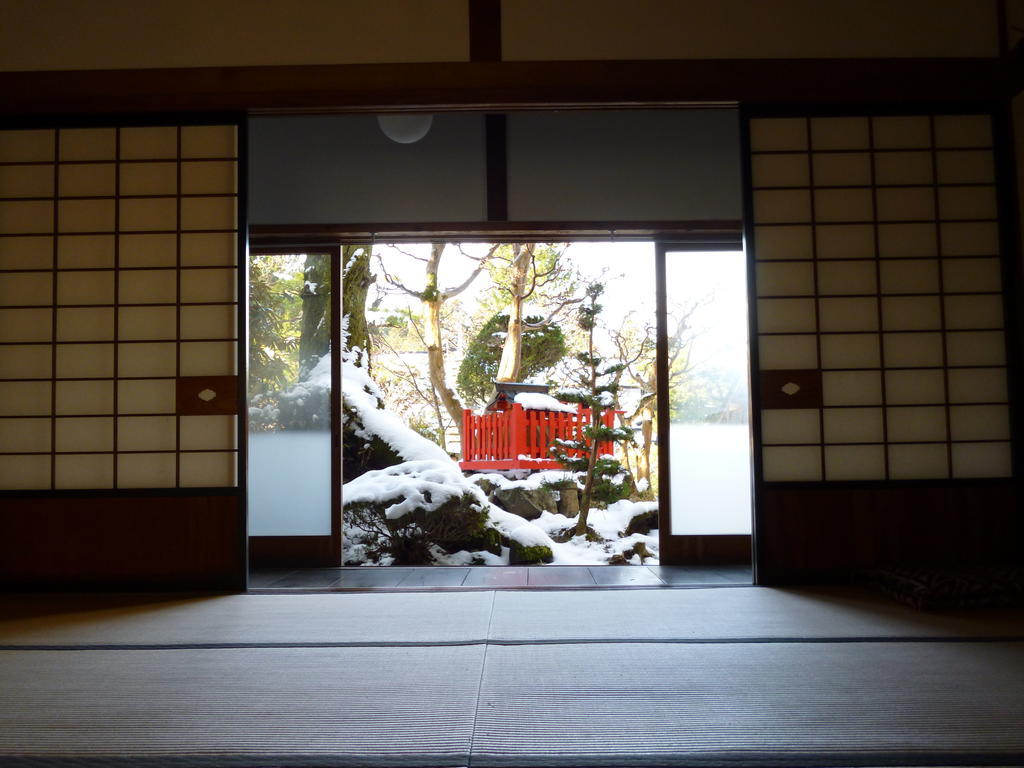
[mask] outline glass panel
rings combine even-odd
[[[697,253],[676,251],[666,253],[666,272],[670,426],[671,534],[749,534],[751,530],[751,445],[749,419],[746,257],[740,252]],[[687,329],[685,333],[676,333],[681,326]]]
[[[260,536],[331,535],[331,393],[330,306],[331,264],[329,255],[311,254],[307,255],[251,255],[250,260],[250,310],[248,391],[249,411],[248,471],[249,493],[249,535]]]

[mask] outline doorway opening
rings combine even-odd
[[[707,458],[684,442],[720,436],[711,424],[749,433],[746,379],[706,347],[725,338],[705,326],[715,313],[746,310],[728,303],[745,291],[745,271],[722,274],[719,282],[737,278],[740,285],[671,292],[669,315],[659,311],[658,276],[666,251],[649,241],[494,242],[469,240],[350,244],[324,253],[254,253],[251,274],[256,283],[251,286],[250,336],[254,375],[250,378],[250,465],[263,474],[250,485],[274,484],[249,511],[256,588],[370,588],[667,585],[686,577],[661,561],[663,542],[675,549],[692,534],[677,511],[680,499],[692,510],[692,493],[668,494],[670,482],[693,476],[679,470],[688,453]],[[711,562],[732,567],[691,572],[694,582],[749,583],[749,502],[746,498],[746,550]],[[315,316],[335,304],[319,321],[328,348],[314,351]],[[714,530],[713,524],[696,534],[745,536],[741,530]],[[665,321],[676,322],[671,350],[662,338]],[[295,443],[287,460],[274,463],[273,455]],[[664,450],[667,442],[680,443],[675,455]],[[279,334],[270,346],[258,334]],[[690,302],[689,317],[674,317]],[[289,496],[298,484],[304,500]]]

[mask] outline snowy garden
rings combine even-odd
[[[422,244],[374,247],[355,245],[343,247],[341,351],[343,560],[346,565],[654,564],[658,563],[657,452],[653,254],[649,245],[614,249],[610,244]],[[256,440],[291,435],[323,450],[330,420],[329,275],[322,260],[280,256],[256,269],[254,332],[265,334],[250,378],[250,434]],[[736,388],[693,354],[699,330],[685,311],[673,319],[670,376],[675,383],[672,410],[691,414],[695,423],[736,421],[742,408],[729,394]],[[297,456],[307,449],[292,443]]]

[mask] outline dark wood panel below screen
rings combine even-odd
[[[308,567],[336,567],[341,565],[341,556],[340,547],[336,546],[331,535],[318,536],[306,535],[302,536],[250,536],[249,541],[249,568]]]
[[[853,580],[864,570],[886,566],[969,567],[1024,562],[1020,549],[1024,539],[1024,524],[1018,508],[1018,495],[1013,480],[950,485],[799,487],[762,487],[758,502],[758,529],[757,552],[758,584],[832,582]]]
[[[660,546],[660,560],[664,565],[724,565],[749,564],[751,560],[751,535],[680,535],[663,537]]]
[[[92,494],[51,496],[4,496],[0,501],[0,589],[79,590],[92,589],[141,590],[240,590],[245,588],[244,538],[244,511],[238,494],[178,494],[156,495],[152,493],[117,495]]]

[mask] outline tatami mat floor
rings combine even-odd
[[[753,584],[750,565],[723,565],[718,566],[552,566],[464,567],[358,567],[282,570],[257,570],[250,574],[249,588],[253,590],[296,590],[397,589],[401,590],[454,588],[463,589],[484,589],[638,587],[732,586]]]

